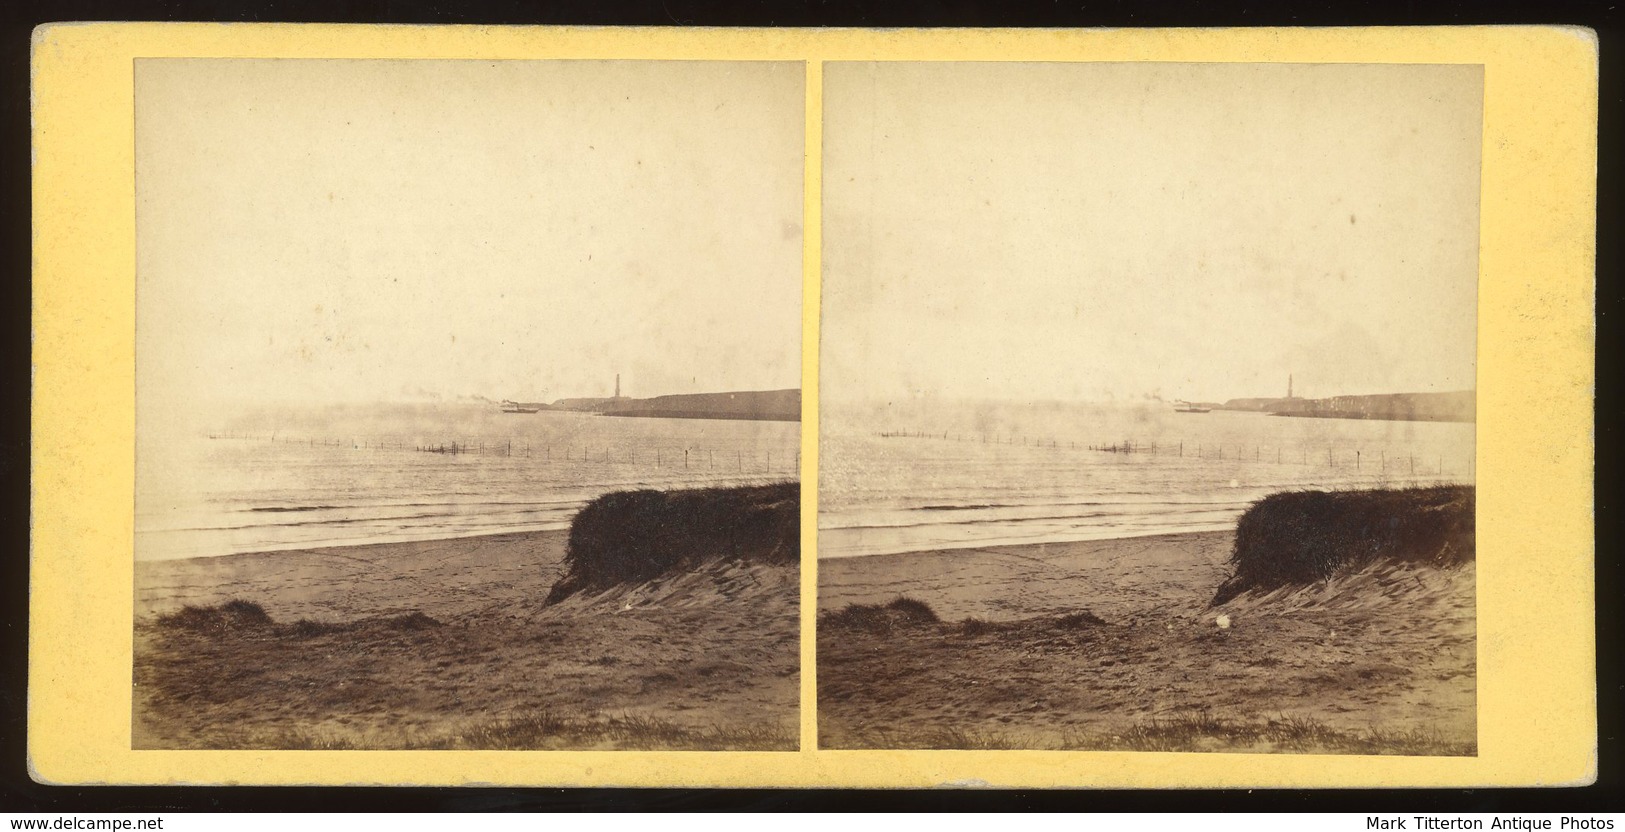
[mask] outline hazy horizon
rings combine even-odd
[[[758,62],[142,59],[135,66],[138,261],[137,368],[142,401],[167,413],[247,405],[487,398],[538,401],[612,395],[618,372],[624,396],[789,388],[800,384],[803,64]]]
[[[1282,381],[1282,389],[1275,391],[1245,392],[1213,398],[1174,396],[1156,392],[1120,395],[1110,392],[1097,396],[1056,397],[1038,396],[1008,396],[959,394],[920,390],[905,390],[895,394],[871,393],[856,397],[830,396],[820,398],[832,404],[869,406],[897,403],[939,401],[970,405],[1049,406],[1102,405],[1155,405],[1182,401],[1218,403],[1239,399],[1269,399],[1286,397],[1286,382]],[[1350,396],[1393,394],[1476,392],[1476,386],[1471,385],[1460,388],[1421,390],[1379,389],[1307,391],[1295,383],[1293,394],[1296,398],[1314,399]]]
[[[825,68],[824,247],[821,395],[829,403],[927,395],[1013,400],[1122,401],[1149,397],[1209,401],[1286,395],[1289,374],[1299,397],[1475,389],[1481,67],[1462,65],[1066,63],[906,63],[831,63]]]

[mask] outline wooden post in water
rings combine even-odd
[[[1361,469],[1361,453],[1358,449],[1356,452],[1357,470]]]

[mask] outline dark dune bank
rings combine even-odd
[[[1410,488],[1355,491],[1303,491],[1274,494],[1256,503],[1239,519],[1231,562],[1235,573],[1219,587],[1212,602],[1217,606],[1245,592],[1308,584],[1354,571],[1377,560],[1452,568],[1475,559],[1475,489],[1470,486],[1434,486]]]
[[[769,485],[672,491],[642,490],[607,494],[589,503],[573,520],[565,560],[568,572],[551,589],[546,602],[555,603],[577,593],[602,591],[617,585],[646,581],[670,573],[690,570],[702,563],[715,560],[795,567],[799,561],[799,483],[789,482]]]

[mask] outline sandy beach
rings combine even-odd
[[[135,693],[132,743],[135,748],[794,748],[798,715],[797,576],[794,567],[721,560],[694,571],[542,606],[549,589],[563,573],[567,532],[557,531],[137,563],[136,571]],[[232,601],[249,602],[262,609],[177,627],[170,616],[186,606],[215,608]]]
[[[1472,566],[1445,568],[1381,561],[1324,583],[1241,595],[1216,608],[1208,605],[1226,577],[1234,533],[1223,532],[828,559],[820,561],[819,694],[821,748],[1076,748],[1444,754],[1473,754],[1476,748],[1474,583]],[[886,605],[901,596],[923,602],[939,621],[906,605],[864,618],[838,616],[851,605]]]

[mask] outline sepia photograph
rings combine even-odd
[[[481,789],[958,790],[1463,789],[1585,786],[1608,774],[1597,602],[1605,575],[1594,541],[1597,227],[1613,227],[1598,190],[1599,32],[1573,26],[921,29],[63,22],[34,28],[29,43],[29,372],[28,545],[18,567],[18,764],[40,795],[91,786]]]
[[[817,674],[820,749],[1067,749],[1474,757],[1478,752],[1475,547],[1479,204],[1484,68],[1467,64],[841,62],[824,67],[822,293],[820,337]]]
[[[136,218],[133,748],[140,749],[406,749],[795,750],[799,743],[800,446],[805,66],[797,61],[136,59],[134,80]]]

